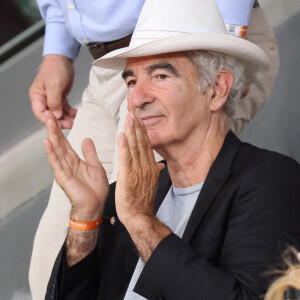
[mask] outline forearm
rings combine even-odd
[[[96,245],[97,241],[98,232],[98,228],[93,230],[85,231],[76,230],[71,228],[69,228],[69,230],[66,242],[66,258],[68,266],[71,266],[75,264],[80,261],[93,251]]]
[[[140,256],[144,262],[147,262],[149,258],[159,243],[167,236],[172,232],[168,227],[161,222],[155,217],[143,215],[132,220],[128,223],[125,226],[129,233],[137,249]]]
[[[98,233],[99,227],[91,230],[79,230],[69,227],[68,234],[66,241],[66,260],[69,267],[77,263],[91,253],[95,248],[97,243]],[[71,219],[75,221],[82,222],[87,222],[93,220],[99,219],[99,215],[98,213],[86,215],[79,214],[73,210],[71,213]]]

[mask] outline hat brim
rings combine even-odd
[[[242,60],[245,65],[245,69],[248,83],[251,83],[263,76],[270,66],[270,60],[263,50],[254,44],[244,39],[226,34],[210,33],[200,33],[196,34],[186,34],[153,40],[138,46],[122,48],[111,52],[94,62],[93,65],[99,67],[107,69],[122,70],[126,67],[126,59],[130,57],[138,57],[149,56],[167,53],[194,50],[210,50],[233,56]]]

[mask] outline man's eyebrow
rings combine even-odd
[[[157,64],[149,66],[147,69],[149,73],[151,73],[156,70],[160,69],[164,69],[172,74],[176,77],[181,77],[180,73],[178,71],[172,64],[168,63],[157,63]]]
[[[126,78],[130,76],[134,76],[134,75],[133,71],[129,70],[127,70],[122,73],[122,77],[125,81],[126,79]]]

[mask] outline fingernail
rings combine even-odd
[[[135,116],[133,112],[128,112],[130,113],[130,117],[133,119],[135,119]]]
[[[52,112],[54,116],[58,119],[61,118],[62,114],[62,112],[60,111],[54,111]]]

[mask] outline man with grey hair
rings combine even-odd
[[[82,103],[78,109],[71,132],[67,137],[74,151],[82,158],[80,143],[86,136],[93,139],[99,158],[105,169],[110,183],[116,181],[118,168],[118,160],[116,139],[119,132],[123,131],[127,112],[126,87],[120,75],[121,71],[99,68],[95,66],[91,69],[89,86],[83,94]],[[235,108],[230,127],[237,136],[246,124],[259,112],[265,102],[270,96],[278,72],[279,62],[275,36],[258,2],[253,0],[217,0],[227,31],[233,35],[245,38],[263,49],[270,58],[271,66],[267,73],[258,81],[252,84],[249,93],[244,97],[235,103]],[[33,299],[38,300],[43,298],[55,260],[62,244],[66,237],[69,216],[71,207],[68,199],[64,193],[54,181],[49,202],[38,227],[33,248],[29,276],[29,281]],[[93,27],[88,29],[94,31],[96,22],[98,26],[95,34],[111,28],[101,27],[99,22],[104,24],[106,19],[100,16],[109,15],[112,22],[118,24],[118,28],[122,28],[120,33],[127,29],[122,26],[125,22],[120,22],[118,15],[122,11],[122,20],[132,17],[131,13],[142,1],[135,1],[130,10],[126,9],[125,2],[132,6],[130,1],[122,1],[122,6],[118,6],[119,0],[107,1],[106,5],[112,12],[103,11],[102,0],[95,0],[91,8],[89,1],[82,2],[80,6],[69,5],[67,0],[59,0],[61,7],[71,6],[73,9],[64,10],[67,23],[81,21],[84,27],[89,24]],[[49,87],[48,83],[60,81],[62,84],[68,82],[59,80],[60,76],[49,75],[49,70],[45,71],[46,64],[42,66],[37,79],[44,74],[45,84],[48,96],[56,90]],[[46,18],[47,25],[60,20],[54,19],[48,13],[58,0],[41,0],[42,6],[42,13]],[[75,16],[86,8],[93,12],[93,16],[99,21],[90,23],[84,18],[80,20]],[[99,54],[98,58],[105,54],[105,50],[113,50],[111,46],[100,43],[97,48],[92,47],[99,43],[90,43],[91,48]],[[68,43],[45,43],[50,47],[68,49]],[[56,66],[55,62],[51,61],[53,73],[63,75]],[[93,41],[101,41],[105,38],[101,35],[97,37],[93,36]],[[54,35],[55,41],[61,37],[52,31],[49,38]],[[77,39],[81,40],[82,29],[77,31]],[[31,90],[37,87],[35,83],[42,82],[36,79]],[[90,38],[89,30],[84,30],[85,35]],[[49,111],[55,110],[50,102]],[[40,97],[39,92],[36,99],[38,104]],[[32,105],[37,109],[41,105],[34,105],[33,100]],[[156,161],[163,159],[156,155]],[[126,47],[118,42],[118,47]],[[116,37],[110,33],[110,38]],[[119,9],[113,9],[117,5]],[[72,14],[67,13],[73,10]],[[62,117],[59,122],[65,119]]]
[[[118,136],[119,170],[117,182],[109,186],[104,169],[97,156],[92,139],[85,139],[81,145],[85,162],[79,158],[61,132],[56,118],[48,111],[46,117],[48,137],[45,141],[46,152],[57,182],[63,188],[72,205],[68,235],[55,264],[47,290],[46,299],[234,299],[258,299],[266,290],[269,279],[262,273],[280,260],[280,252],[286,244],[300,245],[300,221],[299,216],[300,169],[298,164],[290,158],[243,143],[230,130],[228,124],[234,108],[235,99],[239,99],[247,86],[267,70],[269,62],[264,52],[252,43],[227,34],[215,1],[148,0],[143,9],[129,47],[114,51],[95,62],[96,66],[115,70],[123,69],[122,75],[128,88],[128,113],[124,132]],[[166,161],[156,164],[152,149],[156,150]]]

